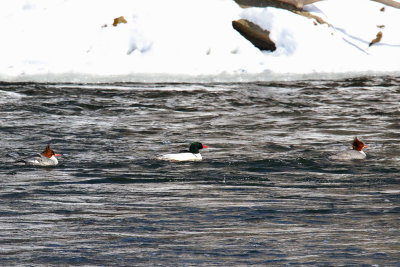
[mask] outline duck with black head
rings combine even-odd
[[[362,151],[363,148],[367,148],[368,146],[366,145],[356,137],[353,141],[352,148],[353,149],[349,150],[343,151],[336,154],[330,156],[329,159],[334,160],[350,160],[365,159],[366,155],[364,151]]]
[[[157,159],[161,160],[176,161],[201,161],[202,157],[199,150],[206,148],[208,148],[208,146],[201,144],[203,143],[198,142],[194,142],[190,144],[189,149],[188,151],[183,151],[178,153],[168,154],[157,157]]]

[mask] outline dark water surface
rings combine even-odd
[[[361,78],[346,80],[250,83],[236,84],[68,84],[0,83],[0,136],[1,152],[0,175],[0,266],[28,265],[185,266],[273,265],[400,266],[400,77]],[[56,168],[21,167],[13,164],[14,159],[42,151],[49,142],[57,153],[64,154]],[[203,162],[173,163],[155,160],[159,154],[185,149],[191,141],[199,141],[211,147],[202,151]],[[349,148],[355,135],[367,144],[367,159],[363,161],[336,162],[326,159],[330,153]]]

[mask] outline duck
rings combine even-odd
[[[363,149],[369,147],[366,145],[356,137],[355,137],[353,141],[352,148],[351,150],[348,150],[337,153],[333,155],[329,156],[329,159],[334,160],[361,160],[366,158],[366,154],[363,150]]]
[[[58,165],[58,159],[55,157],[63,156],[60,154],[56,154],[50,147],[50,145],[47,145],[44,151],[32,157],[16,161],[19,164],[33,166],[54,166]]]
[[[184,161],[201,161],[202,157],[199,151],[199,150],[210,147],[199,142],[194,142],[190,144],[189,149],[188,151],[183,151],[178,153],[168,154],[167,154],[157,157],[157,159],[162,160],[175,161],[179,162]]]

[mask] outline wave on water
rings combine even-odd
[[[400,151],[399,138],[400,77],[391,76],[365,76],[338,80],[308,80],[236,83],[37,83],[0,83],[0,146],[3,151],[0,155],[0,242],[2,251],[0,265],[116,265],[130,266],[169,265],[298,265],[372,265],[393,266],[399,262],[398,236]],[[49,168],[14,165],[15,159],[41,151],[49,142],[56,153],[61,153],[58,166]],[[210,147],[201,151],[203,162],[171,162],[156,160],[158,155],[187,149],[191,141],[199,141]],[[329,154],[350,148],[355,135],[369,146],[365,150],[367,157],[364,161],[335,162],[328,159]]]

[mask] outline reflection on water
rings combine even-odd
[[[0,241],[2,265],[175,265],[287,265],[363,265],[396,266],[400,260],[399,223],[400,204],[399,155],[399,122],[400,79],[395,77],[376,77],[331,81],[315,81],[230,84],[30,84],[0,84],[0,140],[3,150],[0,166]],[[50,142],[55,152],[63,154],[59,166],[52,168],[19,167],[12,164],[13,160],[42,150]],[[191,141],[200,141],[211,147],[202,151],[203,162],[173,163],[156,160],[157,155],[187,148]],[[366,161],[336,162],[326,159],[330,153],[349,148],[354,136],[359,136],[368,145]]]

